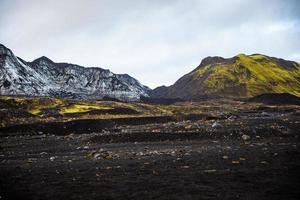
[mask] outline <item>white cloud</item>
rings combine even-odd
[[[0,5],[0,42],[13,50],[19,56],[27,60],[32,60],[40,56],[44,55],[56,61],[65,61],[87,66],[97,66],[110,69],[117,73],[127,73],[137,78],[144,84],[153,87],[165,84],[170,85],[181,76],[195,68],[204,57],[216,55],[230,57],[240,53],[260,53],[290,59],[298,59],[300,44],[299,16],[300,4],[297,0],[273,0],[271,5],[269,0],[232,0],[228,1],[218,0],[192,0],[188,1],[170,0],[161,1],[157,0],[150,1],[144,0],[104,0],[100,1],[86,0],[1,0]]]

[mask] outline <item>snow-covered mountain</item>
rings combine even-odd
[[[123,100],[139,100],[140,96],[148,96],[150,89],[132,77],[126,74],[115,74],[105,69],[93,67],[89,68],[67,63],[56,63],[45,57],[41,57],[31,62],[27,62],[18,57],[15,56],[11,50],[0,44],[0,95],[14,95],[37,96],[52,96],[91,100],[100,99],[106,96]]]

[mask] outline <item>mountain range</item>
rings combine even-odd
[[[12,51],[0,43],[0,95],[44,96],[69,98],[91,100],[101,99],[107,97],[130,101],[137,101],[142,97],[180,99],[188,100],[199,99],[206,97],[240,97],[245,98],[252,97],[266,93],[288,93],[296,96],[300,96],[300,64],[296,62],[259,54],[254,54],[250,55],[240,54],[231,58],[213,57],[208,57],[202,60],[199,66],[189,73],[183,76],[172,85],[168,87],[164,86],[159,87],[152,90],[148,87],[143,85],[134,78],[126,74],[116,74],[106,69],[95,67],[83,67],[75,64],[65,63],[57,63],[44,56],[37,59],[31,62],[28,62],[14,55]]]
[[[96,67],[92,67],[86,68],[78,65],[66,63],[57,63],[44,56],[37,59],[31,62],[28,62],[14,55],[11,50],[0,44],[0,94],[5,95],[43,96],[50,96],[71,98],[92,100],[101,99],[104,97],[109,97],[124,100],[139,100],[140,96],[148,96],[150,89],[132,77],[126,74],[115,74],[108,70]]]

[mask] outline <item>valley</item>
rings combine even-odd
[[[242,53],[231,58],[213,57],[205,57],[198,67],[182,77],[172,85],[151,89],[127,74],[116,74],[106,69],[95,67],[84,67],[74,64],[53,61],[44,56],[29,62],[15,56],[11,50],[0,44],[0,199],[48,200],[53,199],[251,199],[299,199],[300,152],[299,148],[300,112],[300,64],[295,62],[258,54],[246,55]]]
[[[300,200],[300,11],[300,0],[271,1],[251,0],[192,0],[188,1],[170,0],[56,0],[0,0],[0,200]]]

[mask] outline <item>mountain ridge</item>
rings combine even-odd
[[[239,54],[230,58],[225,58],[218,56],[209,56],[203,59],[197,67],[177,80],[172,86],[161,86],[152,90],[127,74],[115,74],[109,70],[98,67],[86,67],[75,64],[62,62],[56,62],[45,56],[42,56],[30,62],[24,60],[14,55],[10,49],[0,43],[0,95],[44,96],[50,96],[90,100],[95,100],[107,97],[128,101],[135,100],[140,100],[141,96],[145,97],[192,100],[215,97],[227,97],[248,98],[267,93],[289,93],[293,95],[300,96],[300,64],[296,62],[268,56],[260,54]]]
[[[82,99],[87,99],[94,100],[101,99],[106,96],[123,100],[139,100],[140,96],[148,96],[150,88],[141,84],[141,83],[127,74],[113,74],[110,70],[97,67],[85,67],[75,64],[60,62],[55,62],[45,56],[42,56],[30,62],[28,62],[14,55],[12,51],[0,43],[0,95],[16,95],[39,96],[52,96]]]

